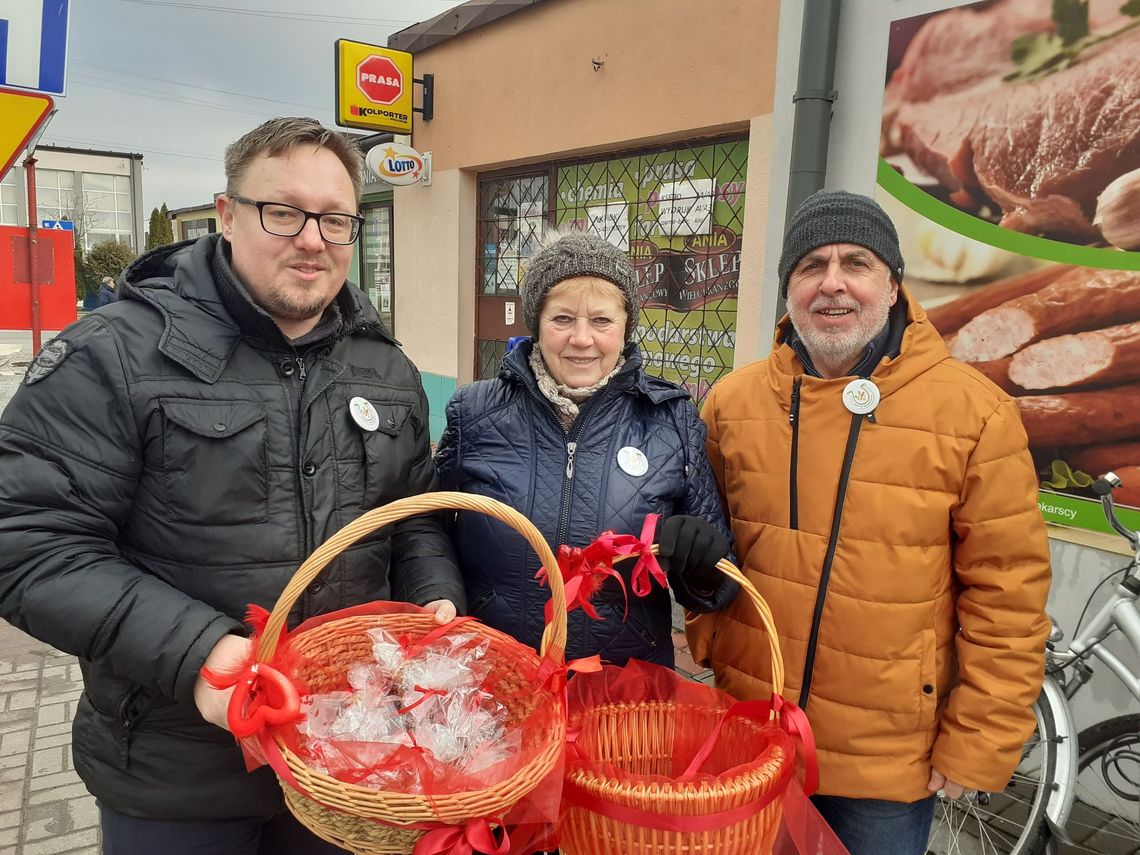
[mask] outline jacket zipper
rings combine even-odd
[[[604,397],[610,390],[607,386],[588,399],[580,409],[579,414],[572,425],[566,440],[567,463],[562,488],[558,526],[556,530],[556,542],[553,548],[565,542],[568,533],[570,504],[574,475],[574,458],[578,445],[578,439],[585,427],[588,416],[600,398]],[[530,396],[544,406],[561,430],[561,423],[554,405],[535,388],[530,385],[524,377],[511,367],[509,372],[517,377]]]
[[[799,705],[801,709],[806,709],[810,695],[818,637],[834,556],[836,551],[847,487],[860,431],[864,418],[861,414],[852,414],[852,418],[839,481],[830,534],[821,573],[806,654]]]
[[[305,496],[305,484],[303,452],[304,447],[303,412],[304,389],[307,372],[303,356],[295,353],[292,360],[298,367],[295,378],[288,378],[286,385],[286,394],[290,401],[293,416],[294,470],[297,486],[297,495],[299,499],[298,518],[298,529],[302,534],[302,554],[307,555],[312,551],[311,541],[313,540]],[[296,405],[292,406],[292,393],[294,389],[298,391]]]
[[[118,704],[117,713],[123,727],[123,735],[120,747],[121,760],[124,765],[128,765],[131,737],[131,733],[134,723],[130,715],[130,705],[142,690],[141,686],[134,685],[127,693]]]
[[[789,497],[790,503],[789,514],[790,528],[794,530],[798,529],[798,441],[800,396],[802,377],[796,377],[793,384],[789,417],[792,433],[789,473]]]
[[[566,478],[564,478],[557,534],[558,545],[565,543],[568,535],[569,523],[569,516],[574,476],[574,456],[578,447],[578,439],[583,433],[590,414],[599,400],[606,395],[607,390],[603,388],[589,399],[581,408],[578,416],[572,426],[566,442],[567,458]]]

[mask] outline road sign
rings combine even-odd
[[[413,81],[413,63],[412,54],[369,44],[340,39],[335,44],[337,92],[336,123],[342,127],[410,134],[412,129]]]
[[[41,220],[41,228],[47,229],[73,231],[75,230],[75,223],[67,220],[46,220]]]
[[[31,141],[39,129],[54,110],[54,102],[50,96],[42,94],[4,89],[0,87],[0,116],[4,116],[4,120],[0,123],[0,179],[4,176],[14,162]]]
[[[69,0],[8,0],[0,3],[0,85],[59,95],[65,95],[66,54],[68,35]]]

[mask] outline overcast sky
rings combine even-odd
[[[213,193],[223,189],[222,153],[226,145],[268,117],[303,114],[334,126],[334,42],[340,37],[384,46],[390,33],[431,18],[459,3],[453,0],[247,0],[186,2],[179,0],[72,0],[65,98],[56,98],[58,109],[40,143],[144,154],[144,216],[164,201],[170,209],[211,202]]]

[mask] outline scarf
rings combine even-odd
[[[535,377],[541,394],[553,404],[564,432],[568,433],[580,410],[581,405],[607,384],[620,370],[625,362],[625,356],[619,356],[614,369],[591,387],[573,388],[559,384],[550,374],[536,342],[529,357],[529,365]]]

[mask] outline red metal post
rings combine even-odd
[[[27,181],[29,237],[29,274],[31,293],[31,325],[33,354],[38,354],[41,347],[40,304],[39,295],[39,273],[37,267],[37,231],[38,223],[35,172],[36,159],[30,153],[24,162]]]

